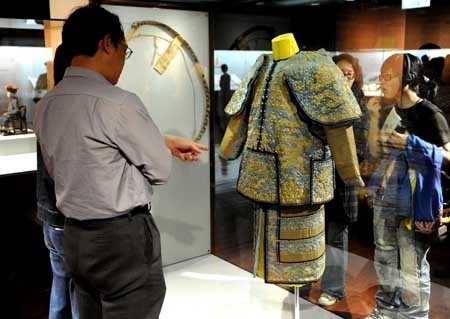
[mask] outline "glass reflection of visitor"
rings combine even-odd
[[[326,242],[327,246],[326,253],[326,268],[321,283],[321,294],[318,300],[319,305],[328,306],[332,305],[345,296],[345,279],[348,261],[348,227],[350,223],[357,221],[358,213],[358,202],[360,186],[346,186],[338,174],[335,174],[336,178],[336,186],[334,199],[325,205],[326,223]],[[364,94],[362,90],[363,82],[363,78],[362,71],[357,59],[349,54],[341,54],[333,57],[333,60],[343,73],[345,78],[346,83],[351,89],[361,109],[362,117],[353,124],[358,160],[360,164],[367,158],[368,148],[367,138],[369,121],[369,115],[367,107],[364,102]]]
[[[382,160],[370,182],[374,214],[375,267],[380,286],[376,295],[376,307],[368,318],[428,318],[430,293],[431,288],[429,266],[426,256],[430,246],[425,233],[429,223],[413,223],[413,184],[419,176],[410,169],[410,158],[404,148],[394,144],[396,138],[399,133],[392,129],[386,137],[381,131],[383,126],[378,121],[377,117],[380,99],[375,98],[368,104],[374,118],[371,117],[369,135],[377,131],[377,138],[369,138],[369,147],[378,149],[370,153],[382,155]],[[395,100],[395,110],[390,112],[396,112],[401,125],[408,133],[436,146],[443,146],[445,150],[450,150],[450,131],[442,111],[430,101],[436,91],[436,83],[424,77],[422,63],[418,58],[410,54],[395,54],[387,59],[382,65],[380,77],[382,91],[385,98]],[[424,198],[430,201],[430,208],[434,198]],[[385,142],[377,144],[376,140]]]
[[[232,94],[231,87],[231,76],[227,73],[228,69],[227,64],[221,64],[221,70],[223,74],[221,75],[219,85],[220,85],[219,98],[219,104],[217,110],[217,124],[220,131],[222,137],[225,131],[227,125],[228,119],[227,115],[226,115],[224,110],[230,99]],[[228,162],[220,157],[219,156],[221,164],[221,172],[223,176],[226,176],[228,172]]]
[[[44,73],[40,74],[36,82],[34,89],[34,93],[33,102],[36,103],[47,93],[48,87],[47,73]],[[47,63],[44,64],[47,65]]]
[[[220,78],[219,105],[218,115],[219,117],[219,127],[222,135],[227,125],[227,118],[225,114],[224,109],[228,103],[230,99],[232,94],[231,87],[231,78],[228,73],[228,66],[224,63],[221,67],[222,74]]]
[[[450,119],[450,84],[443,81],[443,73],[445,66],[446,61],[444,57],[440,56],[430,58],[427,54],[421,57],[424,65],[424,75],[428,78],[434,81],[438,84],[437,93],[432,102],[440,108],[444,113],[448,122]],[[438,46],[434,49],[440,49]]]

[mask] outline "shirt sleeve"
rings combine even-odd
[[[119,149],[124,157],[128,159],[144,176],[152,185],[165,184],[168,180],[171,169],[171,154],[165,143],[164,139],[158,128],[150,116],[147,110],[139,98],[134,94],[130,94],[118,108],[115,115],[116,123],[113,123],[114,129],[112,139]]]
[[[450,130],[446,119],[443,114],[439,112],[435,112],[432,116],[430,120],[431,120],[430,127],[433,127],[436,131],[437,141],[438,145],[436,146],[442,146],[449,142],[450,142]]]

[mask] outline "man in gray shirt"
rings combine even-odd
[[[136,95],[115,86],[123,69],[125,60],[132,53],[126,44],[121,24],[117,16],[98,6],[90,5],[78,9],[72,13],[64,25],[62,35],[62,46],[73,58],[61,82],[39,102],[36,108],[35,121],[35,130],[47,170],[54,181],[57,207],[66,217],[64,242],[66,266],[75,283],[81,318],[135,319],[144,318],[158,318],[165,294],[165,285],[162,271],[159,233],[149,210],[152,197],[152,186],[167,183],[171,167],[171,153],[183,160],[197,160],[201,152],[207,148],[188,139],[172,136],[163,137],[140,100]]]

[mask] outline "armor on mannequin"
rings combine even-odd
[[[226,159],[235,159],[242,153],[242,159],[237,187],[238,192],[256,202],[255,244],[255,272],[268,282],[295,285],[317,281],[322,275],[325,263],[325,248],[323,204],[333,198],[334,174],[333,154],[339,174],[346,184],[363,184],[360,177],[351,123],[360,117],[360,109],[350,89],[346,86],[342,73],[324,50],[301,52],[292,34],[284,34],[272,40],[273,53],[260,56],[234,94],[225,111],[231,118],[220,147],[220,155]]]

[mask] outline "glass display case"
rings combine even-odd
[[[349,53],[361,68],[361,86],[356,94],[351,87],[357,81],[354,66],[352,71],[338,65],[340,79],[351,83],[350,89],[354,93],[366,123],[353,131],[366,138],[365,154],[357,153],[359,169],[366,186],[348,192],[342,184],[334,190],[334,198],[352,199],[357,212],[350,223],[345,209],[334,202],[325,204],[325,227],[327,265],[322,280],[301,287],[301,297],[341,317],[374,318],[379,315],[407,318],[409,317],[447,318],[450,310],[450,237],[444,236],[450,206],[449,135],[447,126],[450,118],[450,4],[437,0],[431,8],[401,11],[400,1],[318,1],[321,5],[308,6],[288,1],[240,2],[248,11],[237,14],[239,3],[229,13],[152,8],[135,1],[109,1],[104,7],[121,17],[128,45],[135,53],[127,60],[118,86],[138,94],[163,134],[175,134],[195,139],[211,146],[209,159],[205,153],[199,162],[189,163],[173,160],[173,176],[165,188],[156,187],[152,205],[158,227],[161,229],[163,260],[166,266],[211,253],[251,273],[257,273],[254,256],[261,252],[261,239],[254,235],[261,219],[255,217],[255,203],[236,192],[241,156],[230,162],[219,156],[219,147],[231,117],[223,110],[260,55],[271,52],[271,38],[292,31],[302,52],[324,48],[330,58]],[[28,223],[33,219],[34,178],[21,173],[36,171],[36,138],[33,132],[33,113],[38,100],[53,87],[52,62],[54,53],[61,40],[62,21],[0,19],[0,174],[5,197],[14,197],[4,210],[16,211],[16,206],[25,213]],[[198,272],[182,272],[184,278],[215,282],[248,282],[241,296],[250,294],[251,304],[256,300],[271,303],[262,292],[264,285],[253,285],[250,277],[220,273],[220,271],[201,266]],[[435,106],[426,105],[434,117],[420,112],[410,115],[408,111],[428,100]],[[431,220],[421,220],[415,214],[415,206],[428,202],[426,214]],[[279,312],[290,313],[293,306],[274,293],[283,308]],[[393,56],[401,57],[401,69],[389,64]],[[16,239],[13,226],[4,240]],[[435,88],[435,97],[418,88]],[[297,112],[289,120],[301,121],[305,119]],[[396,85],[395,95],[388,96],[389,85]],[[292,292],[294,286],[279,285]],[[292,157],[292,168],[300,161]],[[281,210],[282,205],[276,201],[273,206]],[[420,64],[420,72],[410,66]],[[264,317],[264,305],[258,316]],[[29,242],[43,239],[35,236]]]
[[[33,116],[36,103],[42,98],[53,85],[52,80],[52,68],[53,52],[60,41],[61,21],[49,21],[29,19],[0,19],[0,23],[2,32],[9,35],[3,38],[0,49],[0,175],[6,175],[36,171],[36,140],[33,130]]]
[[[392,310],[397,314],[413,317],[421,311],[433,318],[444,318],[448,310],[442,302],[450,293],[448,260],[448,238],[441,242],[433,241],[419,229],[423,224],[411,222],[419,220],[412,205],[408,218],[401,217],[400,205],[388,205],[397,216],[392,224],[382,227],[386,220],[380,217],[380,189],[397,187],[417,199],[444,198],[439,204],[443,212],[442,224],[433,220],[431,233],[445,235],[448,205],[448,166],[439,161],[424,167],[435,168],[435,180],[439,180],[438,195],[428,196],[427,190],[420,189],[416,175],[423,167],[412,163],[418,154],[428,154],[416,144],[400,150],[409,163],[410,172],[399,177],[412,183],[401,185],[391,179],[380,188],[375,180],[395,147],[391,139],[391,135],[404,134],[403,125],[408,126],[408,144],[418,136],[430,140],[439,135],[443,139],[435,143],[435,153],[447,154],[443,146],[450,141],[443,132],[450,118],[448,63],[450,42],[446,20],[450,14],[450,7],[441,2],[429,8],[406,11],[395,5],[376,6],[352,4],[303,8],[291,16],[292,30],[302,50],[324,47],[331,58],[344,53],[355,57],[362,70],[360,98],[361,108],[366,108],[366,135],[375,145],[384,144],[383,153],[377,157],[369,148],[366,158],[360,158],[360,169],[367,186],[359,192],[357,221],[350,223],[335,218],[341,208],[335,205],[326,204],[327,267],[321,281],[302,288],[300,293],[305,299],[322,306],[340,316],[377,317],[378,311],[388,317],[390,313],[382,307],[381,299],[386,297],[386,291],[392,291]],[[232,83],[244,78],[262,52],[216,50],[214,54],[215,78],[215,115],[214,119],[215,171],[213,237],[214,251],[217,255],[255,274],[254,257],[259,251],[256,245],[254,203],[236,192],[241,158],[228,162],[220,156],[218,149],[230,118],[223,110],[236,87]],[[430,100],[436,107],[430,107],[439,119],[437,127],[422,113],[411,123],[411,118],[405,115],[415,105],[422,105],[422,98]],[[420,69],[403,74],[388,63],[396,57],[409,57],[412,65],[420,64]],[[235,28],[241,18],[230,15],[219,19],[217,30],[226,30],[227,26]],[[397,79],[401,88],[396,96],[390,96],[388,84]],[[407,103],[403,93],[413,87],[417,95],[413,103]],[[226,72],[229,77],[231,95],[227,96],[222,84]],[[345,79],[355,81],[355,72],[343,71]],[[221,45],[218,49],[226,49],[220,38],[226,38],[226,33],[215,35]],[[383,172],[383,176],[400,173],[391,167]],[[400,242],[393,240],[389,246],[383,245],[383,240],[389,240],[398,235]],[[248,119],[257,114],[258,106],[253,104]],[[418,276],[413,280],[415,271],[428,274],[430,279]],[[417,250],[418,263],[411,258],[414,246]],[[314,24],[314,19],[327,20],[329,24]],[[415,241],[416,246],[403,245],[406,239]],[[429,212],[437,216],[441,210],[433,207]],[[381,267],[380,263],[389,263],[391,270]],[[342,282],[341,290],[329,287]],[[379,135],[368,131],[378,127]],[[252,27],[242,24],[242,32]],[[420,254],[420,244],[427,248]],[[432,131],[434,137],[427,137],[427,133]],[[399,277],[391,276],[392,269]],[[420,87],[414,78],[420,78]],[[375,188],[378,194],[370,193]],[[228,65],[224,73],[223,64]],[[427,157],[428,161],[437,158]],[[416,302],[419,295],[421,302]]]

